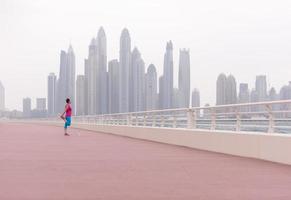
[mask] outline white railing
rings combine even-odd
[[[159,110],[138,112],[110,114],[89,116],[75,116],[73,119],[73,123],[81,123],[103,125],[119,125],[132,126],[178,128],[195,129],[223,130],[238,131],[251,131],[277,133],[291,133],[291,100],[283,100],[279,101],[275,101],[251,103],[225,105],[205,107],[183,108],[175,109]],[[49,119],[43,120],[58,120],[60,119]]]

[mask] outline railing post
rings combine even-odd
[[[173,117],[173,128],[176,128],[177,126],[177,118],[175,114]]]
[[[188,109],[187,112],[187,128],[190,129],[196,128],[196,112],[194,110],[190,109]]]
[[[132,125],[132,114],[131,113],[127,115],[127,125],[130,126]]]
[[[216,128],[216,115],[215,110],[213,107],[211,110],[211,130],[215,130]]]
[[[274,116],[272,112],[272,107],[270,105],[266,105],[267,111],[268,109],[268,114],[269,122],[268,131],[269,133],[273,133],[274,131]]]
[[[240,114],[237,108],[236,113],[236,131],[238,131],[238,133],[241,129],[241,119]]]
[[[138,114],[136,112],[135,117],[135,126],[138,126]]]
[[[143,126],[146,126],[146,115],[148,114],[144,113],[143,118]]]
[[[165,121],[164,116],[161,116],[161,127],[164,127],[165,125]]]
[[[153,119],[152,126],[155,127],[156,125],[156,116],[157,115],[153,114]]]

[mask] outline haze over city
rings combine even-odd
[[[190,49],[191,63],[191,88],[199,88],[200,92],[202,105],[206,103],[215,104],[216,77],[222,72],[234,75],[238,83],[245,82],[250,84],[251,89],[254,85],[256,75],[263,74],[267,76],[268,86],[273,86],[278,90],[290,80],[291,18],[290,10],[291,2],[287,1],[260,1],[260,0],[237,2],[223,0],[219,2],[210,0],[201,2],[184,0],[176,1],[114,1],[110,0],[105,2],[93,1],[41,1],[0,0],[0,79],[5,87],[6,97],[6,108],[22,110],[22,99],[26,97],[47,97],[47,75],[51,72],[58,74],[60,49],[68,49],[69,43],[73,46],[76,58],[76,74],[84,74],[84,60],[88,55],[88,46],[92,37],[96,37],[99,27],[103,25],[107,38],[107,55],[109,60],[119,57],[119,42],[121,31],[126,26],[130,32],[132,49],[137,46],[140,51],[146,67],[152,63],[156,66],[159,77],[162,73],[163,65],[163,58],[167,41],[173,40],[174,70],[174,85],[177,86],[177,82],[179,55],[179,49],[184,48]]]

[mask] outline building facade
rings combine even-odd
[[[190,55],[189,50],[183,49],[181,51],[180,49],[179,66],[179,76],[178,80],[179,92],[179,107],[184,108],[188,108],[190,105],[190,62]]]

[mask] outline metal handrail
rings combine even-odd
[[[181,108],[160,110],[143,111],[126,113],[119,113],[98,115],[74,116],[74,122],[77,123],[96,124],[100,125],[105,124],[119,125],[149,127],[185,128],[186,129],[201,129],[205,128],[213,130],[227,130],[232,129],[238,132],[248,131],[286,133],[291,133],[291,100],[281,100],[279,101],[273,101],[249,103],[223,105],[204,107]],[[46,118],[45,121],[58,121],[58,118]],[[276,107],[273,105],[279,105]]]

